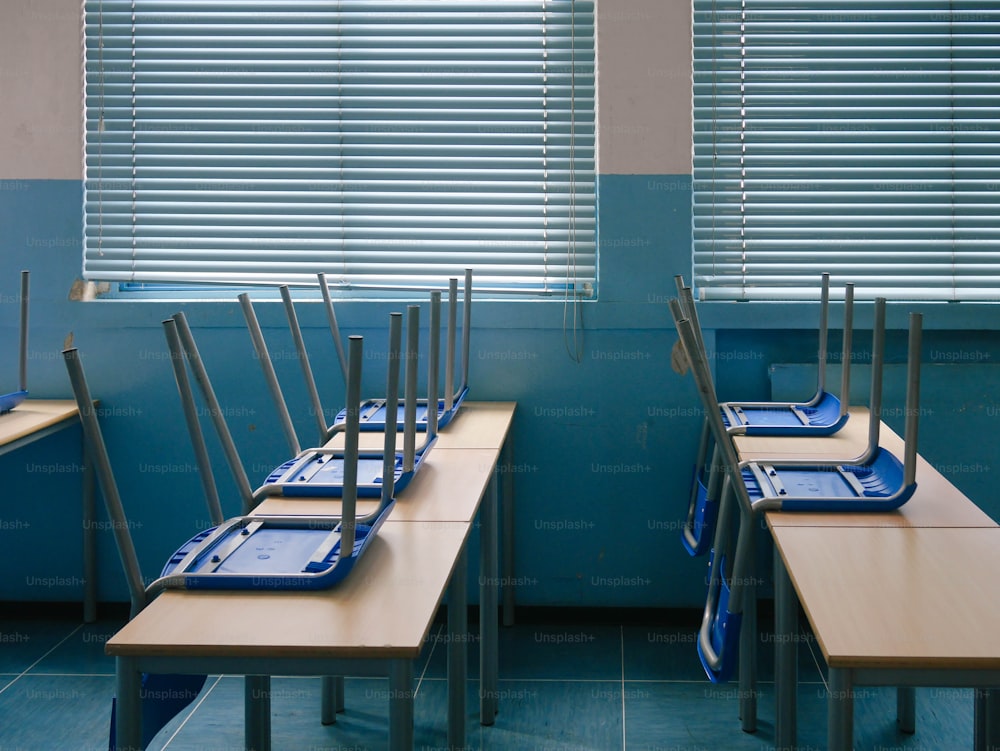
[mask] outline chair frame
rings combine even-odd
[[[426,406],[437,401],[438,409],[435,419],[435,429],[443,428],[449,423],[468,394],[471,329],[472,297],[472,269],[466,269],[464,277],[461,364],[462,381],[458,386],[454,385],[457,334],[458,278],[450,278],[448,285],[448,319],[447,323],[444,383],[444,393],[442,398],[417,399],[416,430],[420,432],[428,429],[430,411]],[[385,419],[384,399],[366,399],[362,407],[361,430],[384,431]],[[323,296],[332,337],[342,363],[342,341],[325,275],[318,274],[319,282]],[[440,349],[431,352],[431,366],[437,374]],[[402,429],[406,419],[399,420],[397,415],[397,429]],[[335,423],[343,421],[343,411],[336,418]],[[431,336],[432,348],[436,337]]]
[[[344,449],[330,447],[329,442],[346,431],[346,423],[340,418],[347,413],[342,411],[334,424],[327,426],[322,405],[292,301],[287,286],[282,286],[281,291],[290,328],[313,410],[317,417],[321,441],[319,446],[301,449],[295,438],[290,416],[248,297],[243,294],[240,299],[258,358],[262,364],[267,381],[294,456],[272,471],[255,495],[265,497],[271,495],[308,496],[337,494],[338,485],[308,483],[301,481],[307,468],[341,458]],[[403,447],[394,470],[396,490],[401,492],[412,478],[437,440],[437,415],[432,414],[421,445],[416,445],[417,368],[419,343],[419,305],[409,305],[407,311],[407,331],[405,379],[403,405]],[[436,398],[438,386],[437,356],[440,337],[440,292],[432,291],[430,298],[430,347],[428,383],[428,398]],[[366,497],[380,497],[382,490],[382,481],[358,484],[359,495]],[[367,461],[377,461],[385,455],[382,451],[360,451],[360,459]],[[366,409],[359,399],[359,427]],[[385,408],[388,399],[381,399],[380,404]]]
[[[696,383],[716,444],[722,455],[723,477],[719,511],[709,562],[709,588],[698,641],[699,656],[710,679],[717,682],[727,681],[735,670],[742,616],[749,596],[753,593],[753,557],[755,521],[760,513],[770,510],[795,511],[884,511],[897,508],[908,500],[915,488],[916,445],[918,412],[921,332],[922,317],[914,312],[910,317],[909,356],[904,459],[902,469],[902,483],[896,492],[878,497],[794,497],[776,492],[753,501],[750,496],[747,474],[756,482],[785,467],[816,472],[842,471],[843,466],[868,467],[885,451],[878,446],[881,403],[885,316],[885,299],[879,298],[875,303],[872,392],[868,447],[860,456],[849,459],[758,461],[740,461],[719,413],[710,371],[697,342],[695,329],[679,302],[672,299],[670,306],[678,333],[691,361]],[[732,543],[733,503],[739,516],[737,541]]]
[[[827,360],[830,274],[824,273],[821,280],[821,302],[817,388],[815,394],[807,402],[719,402],[718,407],[727,418],[726,431],[729,435],[833,435],[845,425],[849,416],[850,382],[850,368],[852,345],[854,285],[849,283],[845,287],[845,295],[841,379],[838,418],[835,422],[820,426],[808,425],[802,410],[813,407],[824,399],[837,399],[826,391],[825,365]],[[709,452],[713,445],[712,431],[706,416],[700,436],[689,498],[688,511],[682,529],[682,544],[691,556],[700,556],[707,552],[717,516],[721,477],[718,471],[718,448],[716,444],[709,461]],[[675,277],[680,308],[685,318],[691,322],[697,350],[707,362],[708,356],[691,289],[679,275]],[[753,425],[746,422],[745,410],[789,411],[796,415],[802,424],[796,425],[768,424]]]

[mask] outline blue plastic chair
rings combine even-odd
[[[183,405],[194,404],[189,383],[180,376],[181,365],[188,364],[205,402],[228,465],[243,503],[243,516],[249,515],[265,498],[284,494],[281,487],[267,484],[252,489],[192,333],[182,312],[163,323]],[[339,464],[338,482],[334,483],[332,473],[309,495],[343,498],[345,526],[347,521],[357,524],[358,531],[366,533],[366,526],[381,524],[394,502],[397,455],[395,448],[396,434],[393,430],[385,434],[383,450],[377,454],[380,467],[378,487],[380,502],[375,510],[360,517],[355,516],[360,467],[366,459],[359,450],[358,410],[349,410],[345,448],[336,453],[323,454],[328,460]],[[393,312],[390,316],[390,336],[386,388],[387,400],[394,404],[398,401],[402,315]],[[360,404],[361,365],[363,358],[363,341],[360,336],[350,337],[348,396],[357,396]],[[210,465],[198,420],[189,422],[199,470]],[[298,517],[283,520],[257,515],[253,519],[268,519],[267,523],[283,527]],[[305,582],[299,582],[298,587],[306,586]]]
[[[189,363],[200,389],[243,503],[244,514],[248,514],[268,493],[259,488],[255,493],[251,488],[221,408],[185,317],[180,313],[164,323],[179,393],[186,417],[200,472],[204,478],[211,478],[212,471],[185,364]],[[389,478],[389,482],[381,485],[382,499],[376,511],[356,520],[354,556],[337,562],[338,570],[327,572],[334,577],[346,575],[374,536],[394,505],[392,497],[396,490],[391,469],[396,463],[395,430],[385,434],[382,456],[382,476]],[[248,297],[240,297],[258,359],[267,366],[264,371],[276,401],[292,451],[298,450],[297,439],[258,324]],[[401,314],[395,313],[390,315],[390,347],[387,372],[386,398],[393,403],[398,402],[399,355],[401,332]],[[326,676],[322,683],[321,715],[323,724],[335,724],[337,713],[344,710],[344,682],[341,676]],[[353,461],[341,459],[341,480],[344,481],[344,468],[357,466],[364,462],[358,455],[358,412],[350,416],[346,450],[354,457]],[[361,365],[360,340],[347,372],[348,393],[356,402],[360,399]],[[314,545],[313,552],[320,552],[306,573],[321,573],[315,569],[330,562],[323,550]],[[351,490],[345,504],[357,496],[357,469],[351,471]],[[213,499],[214,482],[203,480],[209,487],[206,492],[210,507],[218,505],[217,497]],[[331,496],[343,496],[343,487],[335,487],[328,484],[326,488]],[[248,689],[255,700],[265,691],[260,686]],[[297,344],[305,360],[305,353],[301,338],[297,336]],[[267,717],[268,709],[262,708],[258,714]],[[329,553],[340,552],[327,547]],[[296,320],[292,331],[298,331]]]
[[[19,370],[18,390],[0,395],[0,414],[10,411],[23,402],[28,397],[27,382],[27,350],[28,328],[29,298],[29,271],[22,270],[20,280],[20,302],[18,358]]]
[[[328,442],[345,431],[344,410],[333,425],[328,426],[293,303],[286,285],[280,289],[312,408],[319,426],[320,446],[301,450],[295,437],[290,417],[249,299],[243,294],[240,299],[257,354],[292,448],[292,458],[275,468],[256,492],[257,496],[280,495],[302,497],[328,497],[339,494],[344,464],[341,449],[327,448]],[[403,413],[403,447],[395,459],[394,482],[397,492],[401,492],[419,469],[437,440],[436,415],[432,414],[421,444],[417,446],[417,371],[419,340],[419,306],[409,305],[407,312],[406,366],[403,403],[393,408]],[[361,451],[358,469],[358,492],[361,497],[379,497],[381,493],[383,468],[381,452]],[[430,365],[428,377],[428,395],[436,399],[438,384],[437,356],[440,334],[440,292],[431,292],[430,313]],[[359,425],[367,412],[363,403],[359,415]],[[379,399],[383,411],[387,400]]]
[[[721,454],[723,477],[718,518],[709,559],[709,587],[698,640],[699,657],[710,680],[721,683],[730,679],[738,666],[739,636],[746,599],[753,594],[753,538],[758,514],[768,510],[795,511],[885,511],[899,507],[911,497],[915,489],[921,334],[921,316],[913,313],[910,317],[909,357],[904,457],[902,461],[878,445],[881,410],[882,368],[884,344],[885,299],[875,300],[870,428],[868,446],[861,456],[844,459],[767,462],[739,460],[722,418],[708,365],[698,346],[693,325],[676,299],[670,302],[675,324],[691,363],[694,378],[714,438]],[[733,541],[734,524],[738,531]]]
[[[417,400],[415,418],[417,431],[426,431],[429,425],[427,404],[437,402],[436,429],[444,428],[451,420],[468,394],[472,297],[472,269],[466,269],[464,278],[461,364],[462,382],[455,387],[455,370],[457,330],[457,311],[458,307],[457,278],[449,279],[448,317],[445,362],[445,381],[443,398],[430,397],[426,400]],[[387,415],[383,399],[366,399],[362,406],[361,431],[383,431]],[[332,336],[341,362],[343,349],[335,313],[325,275],[319,274],[319,284],[323,295]],[[431,366],[436,374],[438,368],[439,350],[433,348]],[[405,417],[401,410],[397,412],[397,429],[403,429]],[[341,412],[334,422],[341,422],[345,413]],[[432,348],[436,344],[432,336]]]
[[[714,408],[720,412],[727,435],[818,436],[833,435],[845,425],[849,416],[850,367],[853,323],[853,284],[845,285],[845,297],[840,398],[826,390],[825,374],[828,340],[829,274],[823,274],[821,282],[821,302],[817,388],[811,399],[800,402],[721,402]],[[700,556],[707,552],[714,532],[718,511],[721,476],[718,470],[718,453],[707,419],[702,428],[691,486],[687,516],[682,531],[682,544],[691,556]],[[684,315],[691,323],[698,350],[707,361],[708,357],[691,290],[678,275],[676,281],[679,294],[679,303]]]
[[[349,440],[345,452],[342,482],[338,495],[343,499],[340,517],[327,515],[282,517],[261,515],[236,517],[191,539],[173,555],[171,574],[151,584],[149,588],[220,589],[319,589],[331,587],[345,578],[373,540],[394,505],[392,473],[382,485],[382,498],[377,510],[359,519],[356,514],[358,457],[356,412],[349,413]],[[399,326],[394,324],[390,349],[396,348],[391,356],[390,389],[398,377]],[[362,356],[361,337],[351,337],[350,358],[359,363]],[[349,380],[349,392],[360,394],[359,378]],[[258,555],[260,546],[272,551],[266,559]],[[395,451],[389,451],[387,461],[391,464]]]
[[[116,544],[128,585],[131,605],[130,618],[134,618],[156,595],[158,588],[144,585],[139,564],[110,462],[85,375],[76,349],[72,348],[63,352],[76,400],[80,411],[88,457],[93,462],[109,516],[114,521],[113,528]],[[197,697],[206,682],[206,675],[143,674],[142,679],[142,748],[146,748],[158,732]],[[113,698],[109,736],[109,750],[116,751],[116,700]],[[169,561],[160,575],[169,575],[173,567]]]

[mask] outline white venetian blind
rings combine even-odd
[[[594,29],[592,0],[281,0],[85,0],[85,278],[163,283],[314,284],[319,271],[334,285],[398,287],[436,285],[473,267],[476,288],[591,295],[596,277],[594,129]]]
[[[1000,4],[981,0],[694,0],[694,190],[693,221],[695,285],[703,299],[798,299],[817,296],[822,271],[857,284],[858,296],[940,300],[1000,300]]]

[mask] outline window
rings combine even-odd
[[[860,3],[843,0],[694,0],[694,158],[693,249],[695,286],[703,299],[801,299],[818,296],[820,273],[856,283],[858,297],[973,301],[1000,299],[1000,5],[972,0],[876,0]]]
[[[592,295],[596,278],[594,137],[594,31],[592,0],[288,0],[86,0],[85,278],[123,282],[311,285],[323,271],[331,284],[347,288],[440,286],[441,280],[473,267],[476,289]]]

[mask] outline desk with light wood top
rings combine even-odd
[[[454,521],[472,523],[480,509],[481,502],[486,495],[494,474],[499,450],[475,449],[440,451],[435,446],[426,457],[406,488],[396,496],[396,503],[389,517],[394,521],[423,522]],[[326,514],[339,515],[341,510],[341,499],[331,498],[279,497],[266,498],[254,510],[255,514],[287,516]],[[357,513],[361,516],[374,511],[379,505],[378,499],[358,498]]]
[[[504,626],[512,626],[514,622],[515,594],[515,497],[513,484],[514,472],[512,426],[516,402],[465,402],[447,426],[440,432],[435,449],[478,449],[499,447],[498,468],[500,473],[499,504],[501,514],[500,537],[503,547],[503,555],[495,545],[490,553],[494,561],[500,560],[501,572],[499,580],[499,587],[502,594],[502,617]],[[496,596],[495,586],[488,595],[492,598]],[[490,670],[497,670],[495,665]]]
[[[79,410],[74,400],[52,400],[28,399],[10,411],[0,415],[0,453],[7,453],[79,422]]]
[[[776,590],[776,609],[795,608],[800,601],[829,667],[828,751],[848,751],[852,748],[854,687],[863,685],[960,686],[980,689],[1000,686],[1000,554],[1000,528],[854,527],[795,527],[771,525],[779,562],[786,570],[793,586]],[[996,691],[976,693],[976,748],[1000,742],[1000,705]],[[777,643],[794,643],[798,632],[786,628],[777,634]],[[795,692],[794,682],[783,681],[776,690]]]
[[[405,489],[396,496],[396,504],[390,517],[392,521],[421,523],[452,522],[473,523],[478,514],[480,522],[480,574],[479,578],[480,618],[480,716],[481,724],[492,725],[499,710],[499,637],[496,614],[498,609],[497,593],[500,583],[513,581],[513,497],[509,472],[503,473],[504,482],[503,497],[504,523],[501,535],[505,543],[504,575],[498,578],[497,467],[511,451],[509,432],[516,406],[514,402],[465,402],[448,425],[439,434],[436,442]],[[340,514],[340,501],[335,499],[275,498],[266,499],[255,510],[256,514],[289,515]],[[384,440],[382,432],[366,431],[361,433],[362,449],[381,450]],[[513,586],[505,586],[504,620],[512,620]],[[378,502],[359,499],[356,512],[361,516],[374,510]],[[330,443],[342,447],[342,435]],[[398,432],[398,446],[402,441],[402,434]]]
[[[75,400],[59,400],[27,399],[12,410],[0,415],[0,455],[14,451],[79,423],[79,409]],[[84,571],[84,621],[90,622],[96,621],[96,592],[97,574],[96,551],[96,517],[95,496],[96,480],[84,453],[82,464],[82,516]]]
[[[465,610],[465,547],[471,526],[460,522],[413,524],[389,519],[349,576],[334,588],[313,592],[267,591],[169,591],[160,595],[107,642],[106,652],[117,657],[118,741],[123,747],[137,747],[141,732],[140,699],[141,673],[243,674],[250,676],[289,675],[377,675],[389,677],[390,747],[394,751],[413,748],[413,688],[412,661],[418,657],[428,638],[430,627],[447,589],[450,604]],[[464,685],[449,681],[449,744],[464,744]],[[254,716],[247,719],[248,747],[269,749],[266,717]],[[465,659],[465,633],[453,623],[449,606],[449,662]],[[267,705],[256,708],[266,715]]]
[[[848,420],[841,429],[831,435],[821,436],[761,436],[733,435],[732,439],[740,458],[744,460],[761,460],[779,458],[807,458],[825,459],[831,456],[849,458],[855,457],[863,453],[867,446],[869,425],[869,411],[867,407],[850,407]]]
[[[996,528],[996,522],[952,484],[922,457],[918,455],[916,474],[917,487],[912,497],[898,509],[885,512],[766,512],[766,523],[772,530],[785,527],[854,528],[885,527],[894,528]],[[863,455],[868,445],[869,411],[865,407],[854,407],[846,425],[834,435],[822,437],[735,436],[733,440],[741,460],[771,461],[783,459],[800,460],[840,458],[849,459]],[[776,746],[792,746],[796,734],[795,693],[784,688],[796,680],[797,654],[794,641],[778,641],[775,646],[776,702]],[[780,601],[791,588],[787,571],[775,557],[775,572],[774,576],[776,629],[790,629],[797,620],[797,608],[793,605],[783,608]],[[901,727],[910,732],[915,728],[913,689],[904,688],[900,692],[898,710]],[[879,429],[879,444],[899,457],[903,457],[904,445],[902,438],[883,423]],[[756,636],[752,624],[741,647],[746,653],[744,665],[755,665]],[[755,696],[754,669],[741,670],[741,696]],[[745,718],[756,712],[749,698],[743,712]]]

